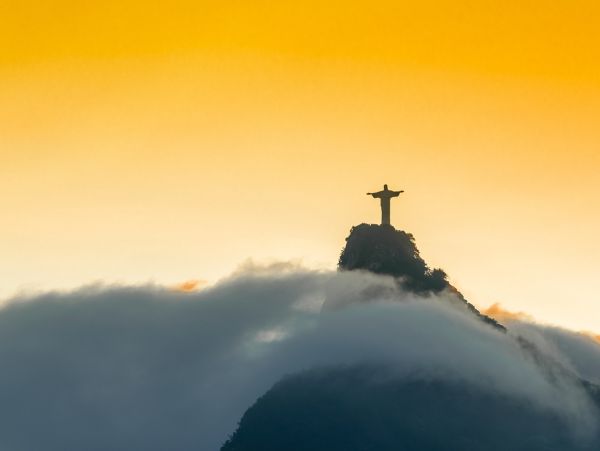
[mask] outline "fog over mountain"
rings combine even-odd
[[[386,289],[369,289],[358,302],[342,297],[339,305],[327,300],[323,310],[338,309],[337,322],[354,312],[365,322],[348,327],[352,332],[342,341],[352,345],[355,352],[381,333],[387,333],[388,343],[380,342],[369,350],[372,354],[349,363],[324,365],[286,376],[264,395],[247,411],[234,435],[224,444],[223,451],[294,449],[299,450],[420,450],[459,451],[467,449],[504,450],[593,450],[600,446],[599,423],[598,354],[600,347],[591,338],[554,328],[548,328],[523,321],[510,321],[508,328],[480,312],[455,288],[448,283],[445,272],[440,269],[430,269],[420,255],[412,235],[387,225],[360,224],[352,229],[339,259],[339,268],[346,274],[350,271],[357,276],[366,272],[391,276],[397,293],[385,300]],[[378,352],[388,347],[394,350],[394,355],[381,356]],[[377,330],[365,330],[364,323]]]
[[[597,449],[599,419],[596,382],[600,382],[600,348],[592,338],[573,332],[520,321],[505,323],[505,329],[481,318],[450,285],[435,290],[411,289],[404,278],[362,270],[314,271],[287,262],[269,266],[246,265],[220,283],[197,292],[183,293],[155,286],[98,286],[13,299],[0,312],[0,450],[11,450],[217,450],[230,438],[224,449],[386,449],[394,442],[397,449],[443,449],[445,444],[474,450],[478,444],[496,444],[495,449],[509,449],[518,434],[531,449]]]

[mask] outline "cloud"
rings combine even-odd
[[[50,293],[25,299],[19,298],[0,310],[0,428],[0,449],[15,450],[43,449],[49,451],[70,449],[103,450],[215,450],[232,431],[246,409],[284,375],[312,368],[370,363],[388,365],[396,378],[462,381],[496,393],[529,401],[542,409],[551,410],[586,433],[597,421],[595,408],[575,376],[600,381],[600,349],[592,340],[584,341],[580,335],[521,322],[508,335],[481,322],[453,299],[454,294],[445,291],[425,298],[404,292],[389,277],[357,272],[333,272],[311,271],[294,264],[279,264],[264,268],[247,264],[232,276],[200,291],[183,292],[151,286],[131,287],[90,287],[67,293]],[[518,338],[530,340],[557,364],[569,371],[554,371],[521,345]]]
[[[522,320],[526,321],[533,322],[533,317],[525,312],[513,312],[505,309],[498,303],[494,303],[486,309],[482,311],[482,313],[495,319],[499,321]]]
[[[191,292],[196,291],[202,288],[208,284],[208,282],[204,280],[200,280],[192,279],[194,280],[189,280],[181,283],[174,286],[173,289],[177,291],[187,292]]]
[[[515,336],[527,339],[529,342],[536,343],[538,351],[545,350],[548,358],[551,354],[552,359],[560,361],[561,367],[570,368],[583,378],[589,381],[600,384],[600,335],[591,332],[579,331],[570,331],[559,327],[539,324],[532,315],[524,312],[514,312],[504,309],[500,304],[495,303],[482,312],[502,322],[510,322],[510,333]]]

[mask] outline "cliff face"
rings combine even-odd
[[[454,287],[447,280],[446,273],[440,269],[431,269],[421,257],[412,234],[396,229],[390,225],[377,225],[364,223],[352,228],[340,257],[338,266],[340,270],[363,270],[375,273],[395,276],[404,289],[418,294],[437,293],[443,290],[449,290],[456,294],[464,304],[466,308],[485,322],[504,331],[504,327],[491,318],[482,314]]]

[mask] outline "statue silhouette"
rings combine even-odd
[[[380,202],[382,214],[381,224],[384,225],[385,224],[390,225],[390,198],[396,197],[400,194],[404,192],[403,190],[399,191],[393,191],[388,189],[388,185],[386,183],[383,190],[378,192],[372,193],[368,193],[366,194],[380,199]]]

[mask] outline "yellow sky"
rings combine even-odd
[[[176,284],[189,279],[217,280],[245,259],[303,259],[308,265],[333,268],[351,224],[379,221],[378,204],[364,194],[385,184],[407,191],[392,207],[392,223],[413,233],[426,260],[447,270],[451,279],[473,302],[484,307],[498,301],[511,310],[527,311],[541,320],[598,331],[599,301],[595,282],[600,264],[600,182],[597,175],[600,168],[600,3],[589,1],[368,2],[344,1],[247,2],[22,1],[0,3],[0,206],[4,216],[0,224],[0,297],[24,288],[72,287],[95,280]]]

